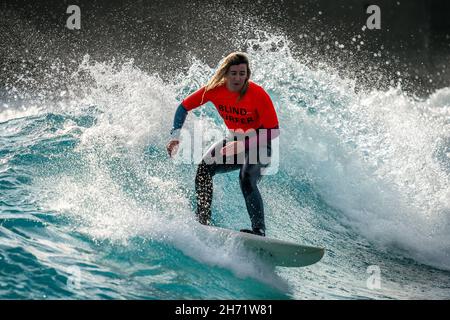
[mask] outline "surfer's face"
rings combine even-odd
[[[226,80],[227,88],[231,91],[235,92],[239,92],[241,90],[245,83],[248,78],[247,68],[247,64],[242,63],[242,64],[230,66],[226,76]]]

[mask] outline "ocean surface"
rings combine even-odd
[[[337,71],[326,67],[311,69],[293,56],[288,41],[278,36],[249,39],[247,50],[251,59],[253,71],[252,79],[264,87],[272,97],[280,120],[279,163],[275,174],[264,176],[259,185],[265,205],[268,237],[327,248],[325,255],[317,264],[302,268],[284,268],[267,265],[233,239],[223,239],[200,228],[194,218],[195,203],[194,184],[196,164],[169,159],[165,150],[174,113],[181,99],[204,84],[215,71],[206,64],[193,56],[191,66],[168,81],[156,73],[144,72],[133,64],[96,61],[86,56],[75,72],[67,76],[67,89],[42,93],[31,98],[22,97],[10,87],[6,89],[13,100],[0,102],[0,299],[450,299],[450,87],[440,89],[427,97],[416,97],[395,86],[387,90],[359,90],[354,80],[342,78]],[[236,171],[214,177],[213,221],[216,225],[236,230],[250,226]],[[211,145],[225,128],[213,106],[208,104],[189,114],[185,127],[190,132],[201,125],[204,147]],[[60,72],[62,62],[57,62],[52,71]],[[189,145],[183,143],[180,152],[189,150]]]

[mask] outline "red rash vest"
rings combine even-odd
[[[182,101],[183,107],[188,111],[192,110],[208,102],[212,102],[223,119],[228,129],[233,130],[240,129],[246,131],[250,129],[258,129],[263,128],[267,129],[278,128],[278,118],[273,104],[270,97],[262,87],[253,82],[249,81],[249,87],[243,97],[238,101],[240,92],[233,92],[228,89],[225,84],[219,86],[205,93],[205,86],[190,95]]]

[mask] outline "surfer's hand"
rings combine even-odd
[[[173,139],[169,141],[169,142],[166,146],[167,151],[170,157],[173,157],[177,152],[180,141],[177,139]]]
[[[240,141],[235,141],[225,144],[227,145],[220,150],[221,155],[231,156],[242,152],[245,150],[245,146],[244,142]]]

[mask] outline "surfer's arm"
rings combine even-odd
[[[209,101],[209,94],[205,91],[205,87],[201,88],[184,99],[178,107],[175,113],[173,124],[172,128],[170,132],[171,138],[169,142],[166,147],[168,152],[171,157],[176,154],[178,146],[180,142],[179,138],[180,136],[180,130],[185,122],[188,111],[192,110],[200,106]]]
[[[180,104],[177,109],[174,117],[172,129],[171,128],[170,134],[172,139],[179,139],[180,134],[180,130],[182,127],[186,119],[188,112],[182,104]]]
[[[209,93],[205,91],[205,87],[202,87],[184,99],[177,109],[175,115],[173,125],[171,132],[171,137],[174,139],[178,139],[180,134],[180,130],[184,123],[188,112],[200,106],[209,101]]]

